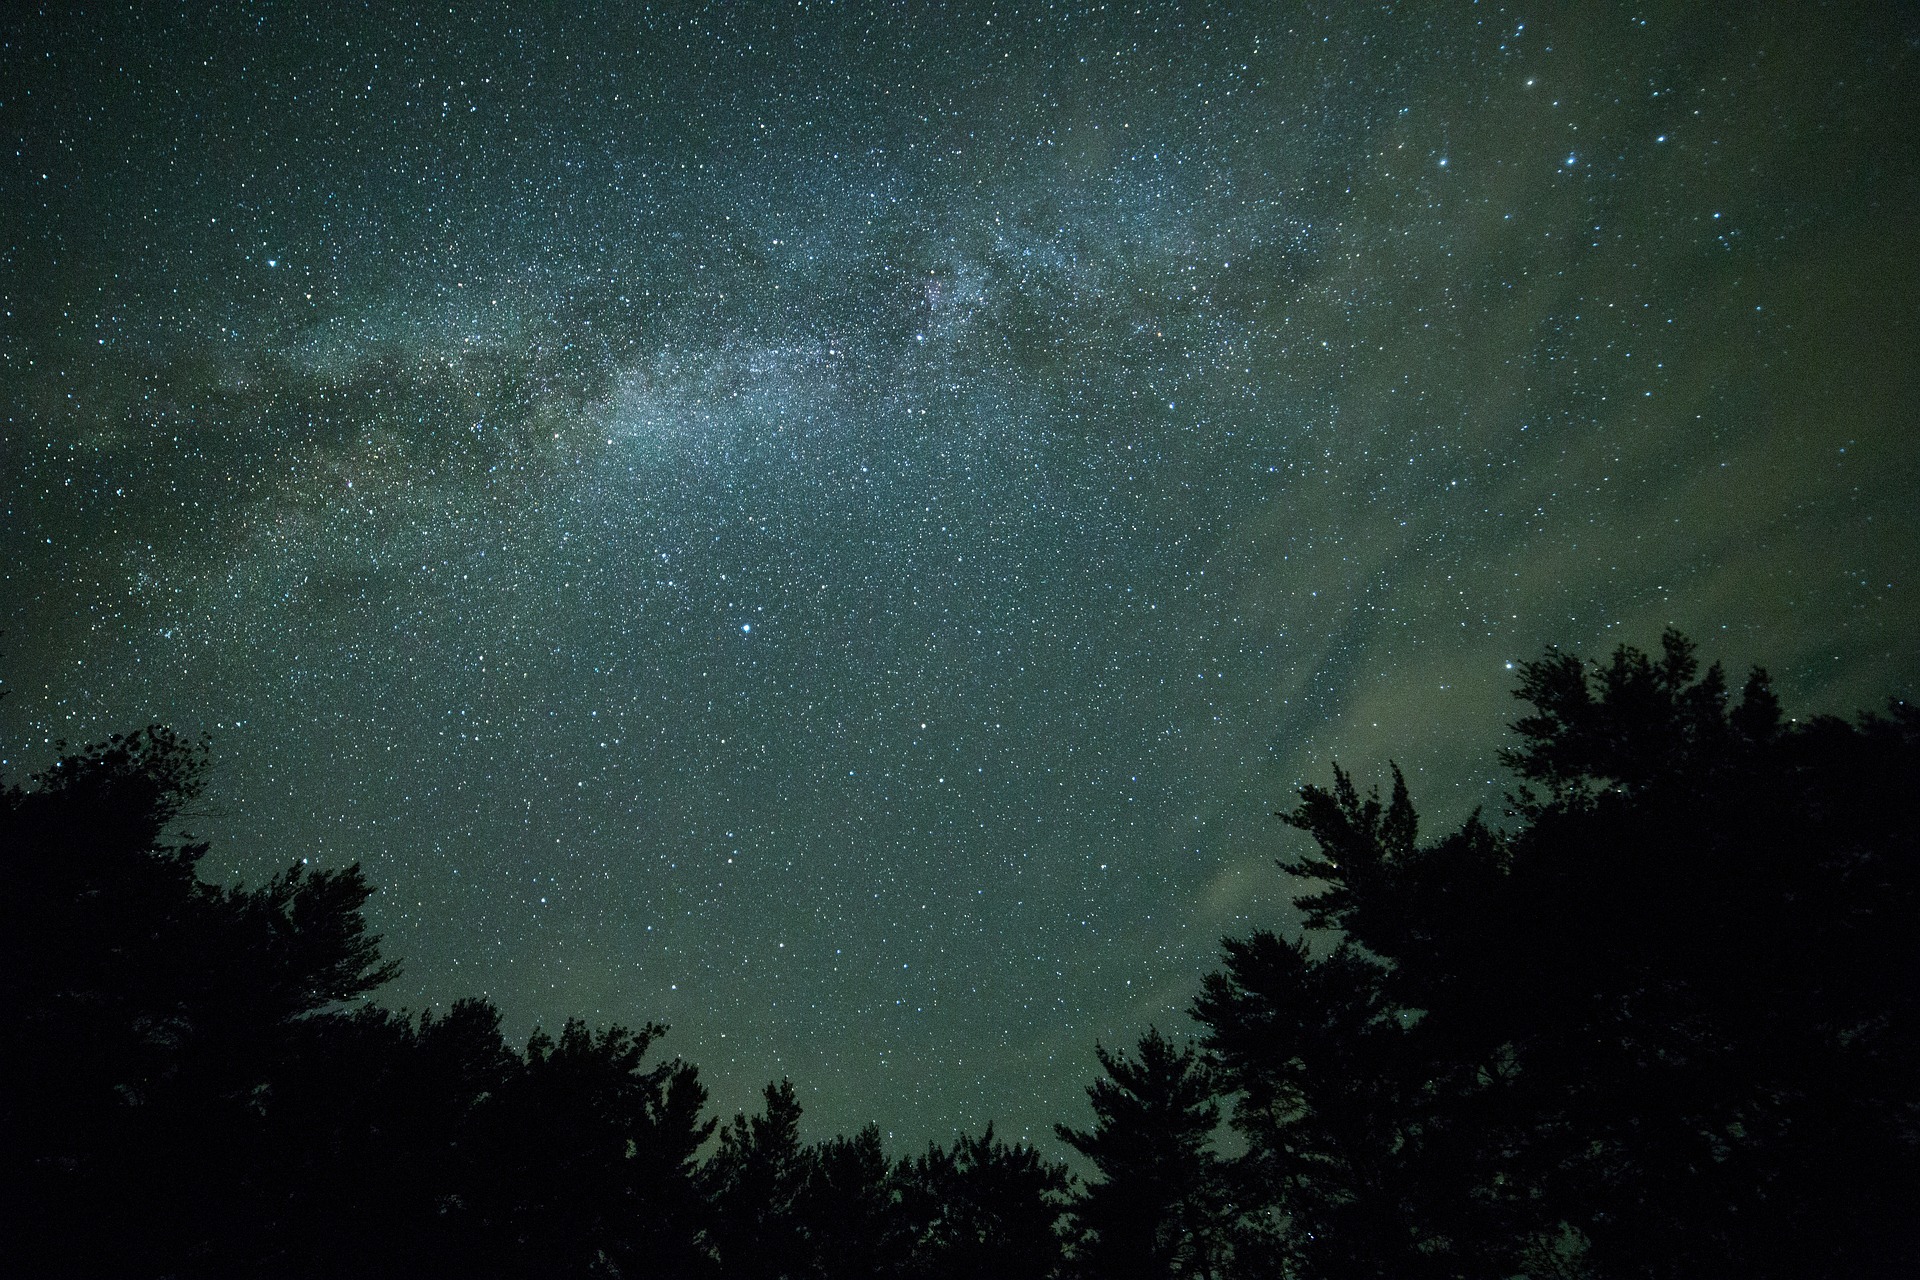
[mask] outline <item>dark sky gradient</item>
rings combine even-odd
[[[1009,1137],[1082,1117],[1094,1043],[1175,1029],[1221,934],[1290,923],[1271,811],[1336,758],[1368,778],[1401,761],[1432,828],[1501,793],[1495,766],[1516,662],[1555,642],[1595,655],[1678,624],[1731,664],[1768,663],[1791,710],[1849,712],[1916,688],[1920,471],[1918,25],[1909,6],[1582,6],[1570,17],[1490,4],[972,7],[734,4],[555,18],[543,7],[135,6],[75,13],[64,3],[0,26],[0,629],[0,737],[16,773],[75,741],[156,719],[212,733],[219,769],[196,825],[222,874],[359,859],[382,890],[370,910],[407,972],[384,998],[415,1008],[485,992],[519,1036],[536,1021],[665,1019],[729,1112],[770,1076],[792,1075],[817,1135],[877,1119],[899,1148],[995,1120]]]

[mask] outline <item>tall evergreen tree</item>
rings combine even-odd
[[[1248,1145],[1232,1169],[1235,1198],[1242,1211],[1232,1248],[1239,1274],[1332,1277],[1412,1277],[1450,1275],[1450,1240],[1422,1196],[1424,1167],[1419,1119],[1420,1071],[1411,1056],[1407,1029],[1383,997],[1381,964],[1349,944],[1317,958],[1303,941],[1290,942],[1262,930],[1246,940],[1227,940],[1224,970],[1206,978],[1194,1008],[1206,1045],[1233,1097],[1232,1122]]]
[[[1152,1027],[1140,1041],[1136,1059],[1095,1046],[1096,1057],[1107,1076],[1086,1088],[1094,1115],[1094,1126],[1084,1131],[1056,1124],[1056,1135],[1091,1161],[1100,1179],[1082,1188],[1071,1204],[1076,1269],[1081,1274],[1119,1280],[1215,1276],[1225,1236],[1226,1188],[1221,1168],[1208,1146],[1221,1119],[1211,1074],[1193,1048],[1178,1049]]]

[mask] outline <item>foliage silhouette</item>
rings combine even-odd
[[[259,889],[214,887],[194,875],[207,846],[169,832],[205,776],[206,747],[154,726],[68,755],[23,787],[8,783],[0,794],[0,870],[10,889],[0,900],[0,1014],[17,1038],[0,1080],[0,1130],[10,1155],[10,1194],[25,1241],[66,1242],[96,1270],[135,1273],[151,1259],[194,1260],[224,1227],[218,1198],[204,1193],[246,1164],[246,1135],[255,1127],[266,1076],[303,1018],[363,995],[391,976],[359,912],[371,891],[358,870],[320,871],[297,865]]]
[[[1096,1056],[1107,1077],[1087,1087],[1095,1124],[1085,1132],[1056,1124],[1059,1139],[1090,1160],[1101,1179],[1081,1189],[1071,1205],[1076,1272],[1121,1280],[1134,1277],[1214,1276],[1227,1232],[1227,1191],[1222,1170],[1209,1145],[1221,1119],[1213,1077],[1193,1048],[1178,1049],[1152,1027],[1140,1041],[1135,1059],[1096,1046]]]
[[[1553,652],[1521,667],[1508,830],[1479,819],[1427,840],[1398,768],[1385,800],[1338,769],[1282,817],[1312,844],[1284,861],[1308,935],[1231,938],[1193,1003],[1201,1054],[1149,1030],[1131,1055],[1098,1047],[1090,1129],[1055,1128],[1095,1174],[1075,1192],[1063,1167],[986,1132],[894,1161],[874,1128],[807,1145],[792,1083],[768,1085],[762,1110],[717,1130],[694,1066],[654,1054],[664,1027],[594,1029],[575,1019],[514,1049],[485,1000],[411,1017],[367,1002],[392,973],[362,915],[371,890],[359,870],[294,867],[254,888],[201,881],[205,845],[177,831],[204,778],[208,748],[157,726],[80,749],[0,797],[0,1013],[13,1038],[0,1060],[0,1160],[7,1267],[42,1276],[642,1276],[790,1280],[1088,1276],[1345,1277],[1888,1277],[1920,1274],[1920,854],[1909,798],[1920,794],[1920,714],[1902,702],[1858,720],[1785,720],[1762,670],[1736,696],[1675,632],[1655,657],[1624,647],[1601,665]],[[1214,1148],[1223,1111],[1240,1147],[1230,1158]]]
[[[705,1162],[699,1157],[715,1129],[695,1067],[676,1059],[648,1062],[663,1027],[592,1029],[576,1019],[513,1050],[490,1003],[470,999],[417,1019],[364,1002],[392,974],[361,914],[371,891],[357,867],[333,872],[297,865],[258,888],[212,886],[196,876],[207,846],[173,832],[204,778],[207,749],[157,726],[77,751],[26,783],[0,787],[0,866],[11,891],[0,900],[0,1000],[16,1038],[0,1079],[7,1264],[42,1275],[771,1277],[1049,1275],[1060,1251],[1053,1229],[1065,1174],[1027,1148],[972,1137],[895,1164],[874,1131],[803,1147],[792,1085],[769,1086],[764,1115],[736,1119]]]
[[[1010,1145],[995,1137],[991,1123],[980,1137],[962,1134],[950,1149],[933,1144],[925,1154],[901,1165],[902,1202],[915,1235],[913,1274],[936,1280],[957,1280],[974,1277],[1002,1277],[1006,1280],[1036,1280],[1056,1274],[1064,1253],[1057,1227],[1064,1212],[1068,1178],[1063,1166],[1047,1161],[1026,1144]]]
[[[1208,979],[1194,1010],[1235,1098],[1234,1123],[1250,1144],[1242,1166],[1280,1228],[1274,1240],[1298,1275],[1798,1276],[1911,1274],[1917,1260],[1914,1205],[1920,1205],[1920,898],[1911,814],[1889,798],[1920,794],[1920,719],[1904,703],[1852,726],[1832,718],[1784,724],[1764,672],[1755,670],[1733,706],[1718,666],[1700,674],[1690,642],[1670,631],[1658,659],[1624,647],[1603,667],[1554,653],[1523,666],[1518,696],[1533,704],[1504,760],[1519,776],[1512,833],[1496,835],[1477,819],[1425,846],[1400,773],[1385,803],[1336,770],[1332,790],[1308,786],[1285,820],[1313,838],[1315,849],[1282,865],[1310,883],[1298,899],[1309,928],[1338,930],[1343,940],[1322,956],[1264,934],[1227,945],[1225,970]]]
[[[886,1156],[878,1128],[870,1124],[851,1137],[835,1137],[813,1147],[810,1172],[796,1203],[796,1214],[808,1235],[808,1275],[821,1280],[873,1280],[918,1274],[914,1267],[914,1246],[920,1234],[908,1218],[901,1200],[901,1179],[894,1163]]]
[[[722,1133],[720,1146],[705,1170],[716,1215],[715,1240],[726,1275],[762,1280],[801,1276],[807,1272],[807,1242],[797,1208],[809,1178],[811,1161],[799,1138],[800,1107],[790,1081],[767,1084],[762,1114],[754,1116],[738,1115]]]

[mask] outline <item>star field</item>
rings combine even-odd
[[[367,866],[373,920],[406,972],[382,999],[413,1009],[488,994],[515,1034],[568,1017],[667,1022],[727,1113],[789,1074],[821,1135],[877,1120],[899,1147],[986,1124],[1036,1140],[1080,1112],[1094,1044],[1175,1029],[1221,934],[1291,923],[1271,812],[1336,759],[1366,778],[1399,760],[1430,823],[1491,803],[1514,663],[1555,642],[1592,655],[1678,625],[1731,664],[1767,663],[1792,710],[1850,712],[1914,687],[1917,289],[1916,24],[1879,5],[1741,15],[1596,7],[1562,17],[1497,6],[656,6],[574,20],[537,8],[148,7],[16,15],[0,29],[0,414],[0,740],[18,771],[75,742],[155,719],[211,734],[219,768],[195,826],[222,872],[259,877],[297,857]]]

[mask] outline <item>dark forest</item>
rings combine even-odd
[[[6,1271],[44,1276],[1167,1277],[1893,1277],[1920,1272],[1920,857],[1912,808],[1920,789],[1920,716],[1904,701],[1856,719],[1787,719],[1760,669],[1735,692],[1672,631],[1654,655],[1624,647],[1597,664],[1555,651],[1521,666],[1505,816],[1427,838],[1397,768],[1385,797],[1342,773],[1300,791],[1281,860],[1306,929],[1229,938],[1191,1005],[1192,1028],[1150,1029],[1134,1047],[1094,1046],[1089,1116],[1064,1117],[1056,1132],[1085,1161],[1080,1174],[988,1129],[920,1152],[889,1153],[876,1128],[807,1144],[792,1082],[769,1083],[760,1113],[715,1120],[695,1066],[674,1056],[665,1027],[566,1025],[514,1046],[483,999],[416,1016],[376,1002],[394,972],[361,915],[372,889],[360,870],[295,865],[263,885],[213,885],[195,874],[208,848],[181,828],[202,785],[211,747],[155,726],[86,747],[0,792],[4,936]]]

